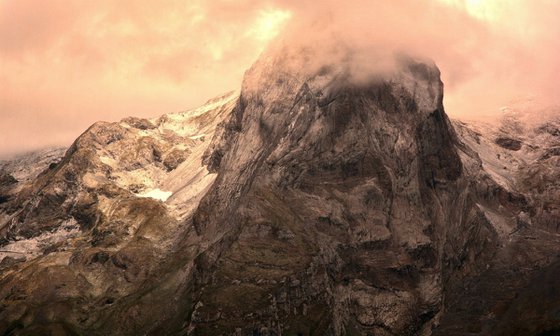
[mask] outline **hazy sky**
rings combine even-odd
[[[53,145],[68,144],[92,123],[98,120],[114,121],[127,116],[149,117],[194,107],[214,96],[239,87],[243,73],[272,39],[300,39],[312,43],[328,40],[332,34],[363,50],[380,45],[408,50],[434,59],[440,68],[446,87],[445,107],[450,116],[474,116],[496,110],[510,99],[533,94],[552,100],[557,94],[556,88],[560,74],[560,25],[556,16],[560,13],[560,0],[361,0],[343,1],[249,0],[157,0],[0,0],[0,157],[17,152]]]

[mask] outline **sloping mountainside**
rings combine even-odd
[[[560,122],[557,109],[541,119],[527,122],[526,111],[511,109],[498,124],[451,122],[443,111],[443,85],[437,67],[429,61],[397,56],[393,72],[357,82],[350,68],[336,65],[313,66],[313,54],[293,62],[301,53],[265,54],[246,74],[240,92],[222,96],[193,111],[166,115],[154,120],[129,118],[117,123],[97,123],[80,136],[62,157],[51,153],[30,161],[25,175],[16,161],[2,163],[0,182],[0,333],[7,335],[551,335],[560,332],[560,236],[557,231],[560,220]]]

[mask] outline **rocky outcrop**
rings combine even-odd
[[[193,255],[181,250],[182,240],[190,229],[184,223],[214,178],[201,164],[201,157],[217,124],[230,113],[238,95],[231,92],[195,110],[170,114],[151,120],[130,118],[117,123],[96,123],[77,139],[63,157],[41,166],[43,170],[31,179],[22,178],[18,192],[0,207],[0,225],[2,241],[0,271],[0,334],[135,334],[149,329],[155,320],[145,318],[150,314],[158,320],[167,319],[161,312],[178,309],[175,305],[168,306],[169,296],[155,283],[182,283],[181,273],[189,271],[185,260],[193,260]],[[137,305],[148,292],[156,296],[158,302],[150,302],[151,310],[144,310]],[[12,161],[4,165],[10,171],[16,170]],[[49,161],[39,155],[37,162]]]
[[[445,221],[444,209],[433,200],[440,193],[450,199],[436,202],[452,202],[459,196],[453,190],[462,184],[462,164],[455,148],[457,140],[442,107],[443,88],[437,67],[410,59],[402,59],[395,77],[374,80],[367,84],[355,85],[345,71],[299,76],[284,72],[280,59],[266,59],[246,73],[237,120],[242,119],[237,132],[215,139],[221,157],[217,180],[195,213],[194,224],[199,233],[213,244],[198,260],[199,280],[204,289],[194,300],[198,302],[191,325],[195,333],[225,332],[238,328],[244,332],[320,334],[365,333],[413,334],[421,331],[441,309],[441,289],[440,242]],[[242,301],[237,296],[240,287],[249,298]],[[220,318],[212,317],[220,310]]]
[[[0,203],[4,203],[8,201],[10,197],[10,192],[13,188],[18,182],[10,173],[4,171],[0,171]]]
[[[517,151],[521,149],[522,145],[521,141],[514,139],[506,137],[500,137],[496,139],[495,138],[495,143],[500,146],[506,149],[512,150],[513,151]]]
[[[4,257],[0,267],[0,332],[5,334],[240,335],[534,335],[558,332],[556,282],[559,246],[556,234],[558,189],[552,178],[558,173],[555,130],[559,125],[552,118],[526,129],[517,115],[507,117],[498,127],[449,121],[443,106],[443,83],[433,62],[396,55],[389,70],[357,77],[350,52],[340,62],[326,63],[310,48],[270,50],[246,72],[240,93],[232,93],[211,101],[197,110],[165,115],[154,120],[128,118],[118,123],[97,123],[76,140],[63,158],[29,181],[17,182],[18,188],[0,207]],[[519,140],[520,148],[496,144],[499,138]]]

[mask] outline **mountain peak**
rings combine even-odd
[[[416,58],[401,52],[393,52],[373,50],[360,50],[352,49],[341,42],[337,44],[331,43],[325,46],[288,46],[283,44],[275,45],[264,52],[261,56],[245,74],[242,85],[242,95],[250,96],[260,90],[263,97],[263,91],[270,91],[274,95],[281,95],[283,90],[297,91],[304,83],[313,91],[322,91],[343,86],[364,87],[387,81],[396,81],[413,86],[423,83],[440,81],[440,71],[432,60]]]

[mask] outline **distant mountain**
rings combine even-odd
[[[532,110],[510,107],[498,124],[450,121],[444,111],[441,75],[433,62],[402,56],[395,57],[395,68],[379,76],[357,82],[350,67],[326,63],[310,50],[266,52],[246,73],[241,90],[219,97],[195,110],[165,115],[156,119],[127,118],[117,123],[94,123],[63,155],[60,150],[24,157],[0,164],[0,333],[10,335],[399,335],[550,335],[560,332],[560,263],[560,178],[560,120],[554,108],[538,119],[527,117]]]

